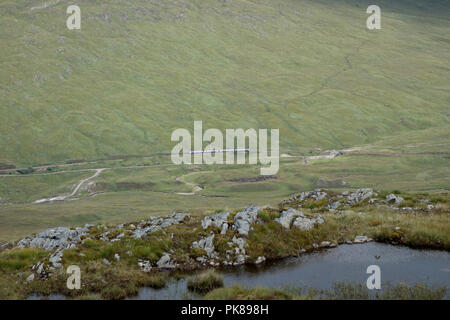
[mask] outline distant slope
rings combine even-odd
[[[368,1],[244,0],[116,1],[75,1],[81,7],[82,31],[69,31],[66,27],[66,9],[73,1],[2,1],[0,8],[0,163],[22,166],[73,159],[92,159],[121,154],[148,154],[171,149],[170,135],[175,128],[184,127],[192,130],[193,120],[203,120],[205,127],[230,128],[280,128],[281,148],[313,147],[340,148],[376,142],[393,135],[408,136],[408,132],[443,132],[448,132],[450,108],[450,3],[446,1],[376,1],[382,7],[382,30],[374,32],[365,29]],[[427,141],[427,136],[418,139],[415,133],[415,141]]]

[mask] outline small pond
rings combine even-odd
[[[365,285],[367,279],[370,275],[366,274],[367,266],[372,265],[378,265],[381,270],[381,285],[405,283],[409,285],[420,283],[426,283],[431,287],[440,287],[445,286],[450,289],[450,253],[441,251],[419,250],[373,242],[358,245],[342,245],[335,248],[320,251],[257,266],[244,266],[223,271],[225,286],[239,284],[248,287],[255,287],[260,286],[276,288],[291,287],[330,289],[334,282],[348,282]],[[164,289],[142,288],[137,296],[130,299],[179,299],[196,297],[187,291],[185,279],[170,281]]]

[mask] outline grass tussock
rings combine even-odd
[[[201,294],[205,294],[217,288],[223,287],[224,283],[223,282],[223,276],[218,274],[212,270],[209,270],[193,277],[188,280],[187,284],[187,288],[191,291]]]
[[[250,289],[239,285],[237,285],[230,287],[217,289],[205,295],[205,299],[210,300],[291,300],[295,299],[299,297],[291,293],[276,289],[265,288],[263,287]]]

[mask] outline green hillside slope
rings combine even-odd
[[[0,8],[0,163],[23,166],[77,159],[94,159],[123,154],[142,155],[171,150],[170,135],[174,129],[182,127],[192,130],[194,120],[203,120],[204,127],[229,128],[280,128],[280,148],[320,147],[325,148],[341,148],[377,142],[388,136],[400,135],[404,138],[414,131],[415,141],[428,141],[419,133],[432,129],[444,138],[448,132],[450,93],[450,4],[446,1],[376,1],[382,7],[382,31],[366,30],[366,11],[369,1],[244,0],[120,1],[47,1],[39,0],[25,1],[1,0]],[[80,31],[66,29],[66,8],[73,3],[80,5],[82,21]]]

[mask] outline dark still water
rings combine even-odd
[[[405,283],[409,285],[420,283],[426,283],[432,287],[447,286],[450,290],[450,253],[441,251],[418,250],[371,242],[358,245],[342,245],[335,248],[283,260],[256,267],[244,267],[223,271],[225,286],[230,286],[234,284],[238,284],[249,287],[263,286],[276,288],[289,287],[295,287],[325,289],[331,288],[334,282],[348,282],[365,285],[367,279],[370,275],[366,273],[367,267],[371,265],[378,265],[381,270],[381,285]],[[186,290],[186,279],[169,282],[165,288],[158,290],[147,288],[141,289],[139,295],[131,299],[173,299],[196,298]]]

